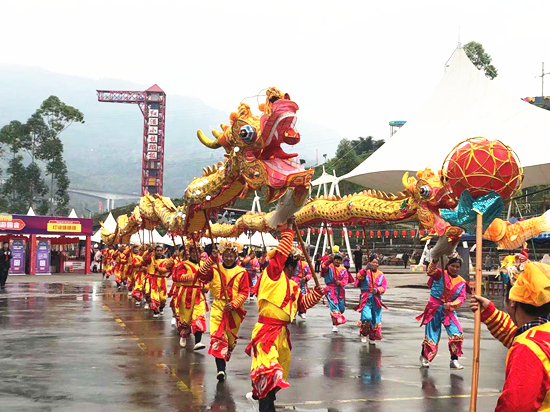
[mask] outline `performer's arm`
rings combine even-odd
[[[437,261],[433,261],[429,263],[427,270],[427,275],[435,280],[437,280],[441,277],[442,273],[442,269],[438,268],[438,263]]]
[[[298,300],[298,311],[304,313],[310,308],[316,305],[320,300],[325,293],[322,288],[316,286],[311,291],[304,295],[300,292]]]
[[[456,299],[455,299],[451,302],[446,303],[447,307],[445,308],[452,311],[458,310],[462,305],[466,299],[466,289],[465,285],[462,285],[458,295]]]
[[[145,253],[144,251],[142,262],[143,265],[146,266],[150,264],[152,259],[152,252],[150,251],[146,251]]]
[[[360,281],[363,281],[366,277],[366,273],[365,269],[360,269],[360,270],[356,275],[356,279]]]
[[[481,321],[485,323],[490,333],[506,347],[510,348],[513,342],[517,328],[508,314],[497,309],[491,301],[488,306],[481,314]]]
[[[238,308],[244,304],[249,295],[250,289],[248,277],[247,273],[243,272],[240,279],[238,292],[236,296],[234,296],[230,303],[232,309]]]
[[[377,293],[380,295],[384,294],[387,289],[387,279],[386,279],[384,274],[381,274],[381,279],[380,284],[377,288]]]
[[[206,284],[212,281],[214,273],[213,272],[213,266],[215,262],[211,255],[200,267],[197,273],[197,276],[200,281]],[[217,255],[216,258],[217,260]]]
[[[543,363],[535,353],[525,345],[521,344],[516,344],[511,350],[508,360],[506,371],[506,378],[503,390],[498,400],[495,412],[535,411],[540,409],[547,393],[550,388],[550,379],[547,371]]]
[[[284,268],[286,260],[290,253],[292,249],[292,244],[294,237],[294,231],[290,229],[285,229],[281,231],[281,240],[277,246],[275,254],[272,259],[270,259],[269,263],[266,269],[268,276],[273,280],[278,280]]]
[[[176,271],[175,275],[174,280],[180,282],[193,282],[195,277],[193,273],[190,270],[189,273],[185,264],[180,263],[177,268]]]

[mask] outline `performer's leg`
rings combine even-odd
[[[215,357],[215,361],[217,369],[217,372],[225,372],[226,368],[226,361],[223,359]]]
[[[360,335],[364,337],[368,337],[372,323],[372,310],[368,302],[367,302],[363,308],[362,307],[361,316]]]
[[[438,344],[440,339],[442,324],[442,316],[437,312],[433,319],[425,326],[425,337],[422,346],[422,356],[430,363],[435,357],[437,353],[438,349]]]
[[[382,312],[382,308],[378,308],[373,302],[372,309],[372,321],[370,330],[369,334],[369,338],[373,341],[378,340],[382,340],[382,336],[381,332],[382,326],[381,318]]]
[[[456,316],[457,315],[453,315],[449,326],[445,326],[446,332],[448,336],[448,345],[451,357],[451,360],[457,360],[463,354],[462,350],[463,342],[463,334],[461,326]]]
[[[259,399],[259,411],[262,412],[276,412],[275,405],[274,403],[276,398],[275,394],[275,390],[271,390],[267,395],[265,398],[263,398]]]

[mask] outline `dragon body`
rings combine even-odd
[[[414,176],[404,175],[402,179],[403,191],[393,194],[369,190],[342,197],[333,196],[311,199],[304,205],[313,170],[307,170],[292,160],[297,154],[284,152],[280,145],[298,143],[301,137],[294,128],[298,106],[277,88],[271,87],[266,91],[266,101],[258,107],[262,113],[258,116],[253,114],[248,104],[240,103],[237,112],[230,114],[230,125],[222,124],[221,130],[212,130],[215,140],[208,139],[200,129],[197,133],[198,140],[210,149],[224,148],[224,161],[203,169],[203,174],[191,181],[183,196],[183,206],[177,207],[167,197],[144,195],[131,215],[118,217],[115,231],[111,232],[103,228],[101,234],[105,244],[127,243],[131,235],[144,228],[150,230],[158,226],[175,235],[188,236],[207,232],[207,221],[213,212],[232,204],[238,198],[243,198],[252,190],[265,189],[266,203],[279,202],[275,211],[268,213],[247,213],[232,224],[211,224],[210,229],[213,237],[236,237],[246,231],[273,231],[294,213],[298,226],[305,227],[322,222],[337,225],[349,225],[373,222],[401,222],[415,219],[430,236],[437,236],[455,246],[463,230],[446,222],[441,216],[440,209],[454,209],[458,202],[442,183],[441,171],[421,170]],[[550,211],[543,216],[512,224],[496,218],[484,234],[485,238],[496,242],[500,248],[512,249],[521,246],[525,240],[550,230]]]

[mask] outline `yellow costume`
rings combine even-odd
[[[253,330],[250,344],[246,347],[246,353],[252,356],[251,375],[253,390],[253,396],[258,399],[265,398],[272,390],[277,391],[290,385],[287,381],[291,357],[291,347],[290,336],[287,326],[295,317],[298,310],[303,313],[318,302],[323,295],[316,289],[303,296],[297,283],[287,277],[283,271],[288,256],[291,252],[294,234],[292,230],[286,229],[281,232],[281,241],[277,248],[274,256],[258,281],[257,298],[257,303],[259,311],[259,318]]]
[[[153,253],[144,257],[144,262],[146,265],[147,278],[146,289],[146,294],[148,291],[149,303],[149,308],[156,313],[162,312],[165,306],[167,297],[167,284],[166,279],[170,274],[173,264],[173,260],[162,258],[156,258]]]
[[[237,265],[231,268],[227,268],[222,265],[220,267],[223,279],[220,277],[220,273],[212,258],[209,258],[199,271],[199,279],[205,283],[210,282],[210,291],[214,298],[211,309],[210,322],[211,339],[210,344],[209,353],[215,357],[229,361],[232,352],[237,342],[238,333],[242,321],[246,314],[243,305],[249,294],[249,286],[247,272],[243,267]],[[228,302],[232,308],[230,312],[223,311]],[[223,290],[227,290],[229,300],[227,303]]]
[[[206,302],[204,294],[202,291],[204,284],[198,280],[197,275],[200,265],[187,259],[186,261],[180,262],[173,272],[173,279],[177,295],[174,295],[174,308],[179,315],[177,319],[177,325],[181,338],[187,338],[192,333],[206,331],[206,319],[205,315],[206,309]]]
[[[144,295],[143,290],[144,290],[145,276],[146,276],[145,269],[143,266],[143,257],[138,254],[133,254],[131,265],[132,270],[133,286],[132,297],[136,300],[136,304],[142,300]]]

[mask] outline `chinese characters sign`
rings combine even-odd
[[[47,232],[60,232],[81,233],[82,229],[80,222],[76,221],[66,221],[50,220],[47,224]]]
[[[10,215],[0,215],[0,230],[14,230],[18,231],[22,230],[25,226],[25,223],[20,219],[15,219]]]

